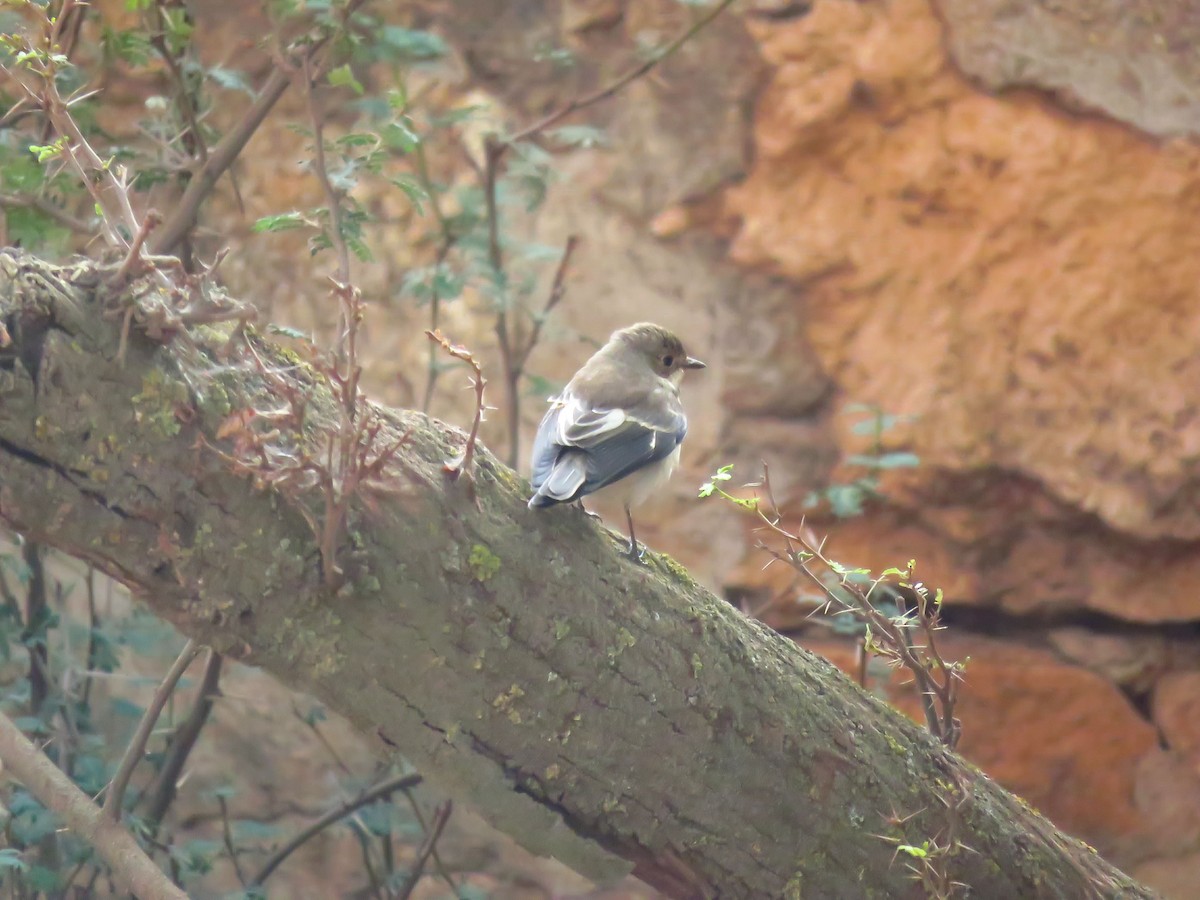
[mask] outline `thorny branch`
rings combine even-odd
[[[911,673],[929,730],[950,749],[954,749],[961,735],[961,723],[954,715],[959,689],[962,683],[962,664],[944,661],[937,647],[937,632],[941,630],[940,617],[941,593],[931,599],[927,588],[912,578],[913,562],[906,570],[889,569],[872,581],[866,591],[855,578],[866,573],[849,569],[824,555],[824,545],[803,524],[794,533],[782,525],[782,514],[771,487],[769,468],[764,466],[762,485],[770,509],[756,502],[753,507],[768,530],[784,541],[783,551],[762,541],[759,547],[805,576],[816,585],[838,611],[852,614],[867,626],[866,651],[903,666]],[[900,611],[895,617],[887,615],[876,606],[876,594],[890,594]],[[822,572],[833,572],[839,579],[835,590]],[[920,629],[925,643],[914,643],[913,630]],[[821,573],[813,569],[813,562],[823,567]]]
[[[484,390],[487,382],[483,375],[480,364],[465,346],[455,345],[439,331],[426,330],[426,335],[452,357],[468,364],[473,371],[471,382],[476,394],[476,407],[472,424],[463,452],[459,457],[445,462],[444,469],[452,479],[456,479],[465,472],[469,480],[472,476],[471,468],[480,427],[486,407],[484,401]]]

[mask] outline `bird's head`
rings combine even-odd
[[[688,355],[680,339],[666,328],[650,323],[639,323],[616,332],[612,337],[613,342],[619,341],[645,360],[656,374],[677,383],[685,369],[701,369],[706,367],[705,363]]]

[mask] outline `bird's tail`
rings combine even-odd
[[[554,463],[543,481],[539,484],[528,504],[529,508],[542,508],[573,500],[579,495],[586,479],[586,454],[579,452],[568,452],[562,454]]]

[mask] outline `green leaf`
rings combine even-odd
[[[111,710],[114,715],[122,716],[134,719],[140,718],[144,713],[144,708],[137,704],[123,697],[115,697],[110,701]]]
[[[45,145],[29,145],[28,149],[33,154],[39,163],[43,163],[60,155],[66,145],[67,140],[66,136],[61,136],[56,141],[51,144]]]
[[[100,41],[102,53],[109,59],[118,59],[134,67],[146,66],[153,54],[153,47],[148,36],[144,32],[137,30],[117,30],[107,26],[102,28]]]
[[[239,842],[246,841],[268,840],[280,836],[284,830],[280,825],[268,822],[263,822],[255,820],[238,820],[231,823],[231,830],[235,839]]]
[[[376,38],[384,55],[406,62],[421,62],[441,58],[447,54],[448,48],[440,36],[428,31],[409,29],[397,26],[388,25],[377,31]]]
[[[420,135],[412,128],[412,120],[407,116],[401,116],[384,127],[382,136],[387,144],[405,154],[413,152],[421,142]]]
[[[402,190],[408,197],[419,214],[424,216],[424,202],[430,200],[430,196],[424,186],[414,177],[410,175],[401,175],[390,179],[391,183]]]
[[[251,226],[254,233],[286,231],[312,224],[302,213],[294,211],[286,213],[266,216],[259,219]]]
[[[877,455],[859,454],[848,455],[845,460],[847,464],[870,468],[883,470],[901,468],[912,468],[920,466],[920,457],[912,452],[890,452]]]
[[[238,91],[254,97],[253,89],[242,73],[238,71],[220,66],[214,66],[204,70],[206,76],[210,78],[219,86],[226,89]]]
[[[546,136],[559,143],[574,147],[588,149],[607,145],[608,140],[604,131],[598,128],[582,125],[569,125],[546,131]]]
[[[485,108],[483,105],[475,104],[429,114],[429,121],[435,128],[442,128],[468,120]]]
[[[380,140],[379,136],[370,132],[351,132],[336,139],[334,143],[336,146],[347,149],[365,146],[370,146],[378,144]]]
[[[849,518],[862,515],[864,508],[865,493],[857,483],[848,485],[833,485],[826,489],[824,497],[829,503],[831,511],[837,518]]]
[[[851,427],[852,432],[857,435],[869,436],[890,431],[900,424],[912,420],[913,416],[901,415],[892,415],[883,413],[877,410],[871,410],[871,417],[854,423]]]
[[[925,841],[920,847],[906,844],[902,844],[897,847],[898,851],[903,852],[915,858],[926,858],[929,854],[928,852],[929,842]]]
[[[354,75],[350,65],[347,63],[333,69],[328,73],[328,80],[331,85],[337,87],[349,86],[356,94],[361,95],[364,93],[364,88]]]
[[[105,762],[101,757],[91,754],[82,754],[76,757],[73,773],[73,778],[77,785],[86,793],[90,795],[98,794],[108,782],[110,773]]]
[[[61,887],[61,877],[59,873],[41,865],[34,865],[29,867],[25,874],[25,878],[28,885],[35,890],[48,893],[56,891]]]
[[[169,49],[172,55],[178,56],[185,50],[194,28],[187,10],[183,8],[172,8],[164,4],[160,4],[159,8],[164,24],[164,28]]]
[[[308,341],[312,341],[309,334],[293,327],[271,324],[268,328],[269,333],[275,334],[294,339]]]
[[[62,226],[48,215],[33,207],[14,206],[9,207],[6,211],[8,231],[10,241],[32,251],[48,252],[53,255],[65,247],[71,235],[70,230]],[[8,174],[5,170],[6,180]]]
[[[360,812],[359,816],[363,824],[369,831],[378,836],[391,835],[393,828],[393,815],[395,808],[389,801],[381,801],[364,807]]]

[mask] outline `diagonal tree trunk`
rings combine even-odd
[[[142,595],[153,611],[213,648],[269,670],[289,686],[309,691],[532,849],[602,882],[630,871],[674,897],[922,897],[896,844],[947,848],[929,860],[981,898],[1152,897],[823,661],[744,617],[697,585],[675,563],[651,553],[644,567],[624,559],[619,542],[575,509],[528,512],[523,481],[483,450],[476,457],[474,484],[447,479],[442,462],[462,451],[462,432],[416,413],[383,411],[383,444],[408,433],[381,486],[356,498],[339,561],[345,583],[330,593],[310,518],[321,505],[297,489],[260,489],[230,461],[231,441],[215,437],[232,413],[280,409],[288,391],[306,394],[309,416],[295,440],[319,448],[336,415],[325,379],[298,358],[228,324],[179,327],[179,310],[197,299],[146,278],[118,291],[104,287],[111,271],[87,262],[60,268],[19,252],[2,251],[0,269],[0,521],[106,570]],[[123,319],[129,310],[135,323],[121,359]],[[266,378],[248,342],[278,375]]]

